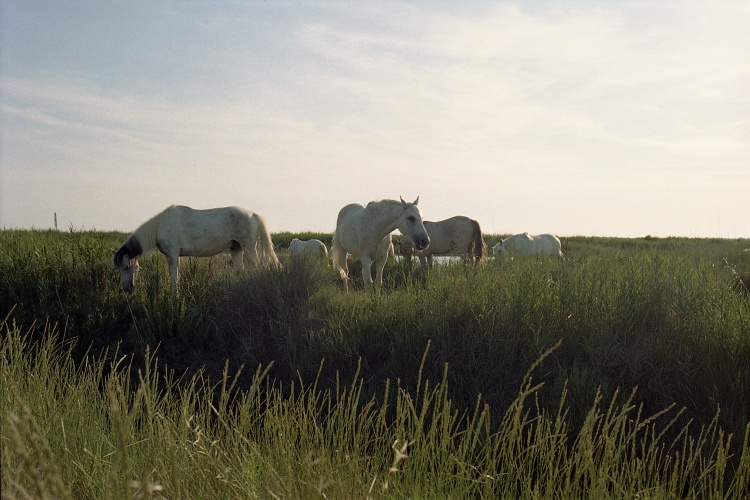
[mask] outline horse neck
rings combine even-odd
[[[141,247],[142,253],[146,253],[156,247],[157,243],[157,234],[158,236],[160,214],[141,225],[130,237],[136,239]]]
[[[396,222],[400,216],[402,211],[402,205],[400,201],[390,200],[384,200],[377,202],[370,202],[367,207],[370,214],[371,222],[375,227],[375,231],[379,236],[382,232],[382,236],[389,234],[397,228]]]

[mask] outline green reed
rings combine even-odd
[[[570,238],[563,241],[566,259],[490,259],[482,268],[457,264],[437,266],[428,272],[399,261],[388,263],[382,292],[365,294],[354,263],[352,292],[345,294],[331,265],[289,258],[280,244],[281,270],[249,269],[237,277],[228,266],[229,258],[182,259],[179,301],[171,301],[165,259],[157,253],[143,259],[134,294],[122,294],[109,249],[120,245],[124,234],[2,231],[0,235],[0,311],[5,319],[4,344],[16,330],[27,332],[26,351],[57,331],[45,369],[56,383],[39,376],[23,400],[30,412],[10,398],[15,417],[3,426],[31,439],[34,423],[58,415],[63,423],[46,423],[46,429],[84,425],[74,411],[32,406],[27,400],[57,402],[70,390],[106,430],[74,451],[75,455],[108,453],[134,439],[117,461],[91,462],[82,477],[62,478],[65,487],[97,480],[96,496],[122,496],[134,485],[161,485],[173,496],[199,496],[215,490],[237,497],[237,484],[256,484],[259,476],[276,478],[260,495],[303,496],[354,491],[373,496],[394,491],[413,496],[504,493],[514,496],[555,496],[560,492],[642,493],[654,496],[747,491],[737,473],[745,465],[750,403],[750,299],[741,285],[750,273],[748,240]],[[157,424],[158,417],[181,411],[152,452],[127,429]],[[38,458],[64,464],[61,472],[44,468],[45,489],[69,468],[62,452],[50,443],[36,451]],[[219,421],[224,431],[264,437],[259,441],[203,441]],[[73,372],[101,362],[96,389]],[[187,472],[204,458],[222,465],[226,471]],[[212,476],[232,473],[231,487],[217,485]],[[206,488],[188,491],[189,477],[203,478]],[[147,389],[139,389],[139,372],[151,370]],[[351,443],[340,456],[330,456],[337,442]],[[197,443],[188,456],[181,449],[188,438]],[[409,463],[423,476],[405,478]],[[161,398],[167,392],[174,394],[167,411]],[[238,369],[242,367],[269,367],[265,373]],[[321,443],[297,453],[301,442]],[[30,361],[13,369],[30,372]],[[263,388],[242,399],[252,385]],[[231,461],[242,462],[243,472],[234,470]],[[59,389],[69,382],[85,389]],[[273,424],[278,436],[262,433]],[[430,444],[418,438],[429,430]],[[121,389],[106,385],[120,379]],[[164,470],[176,479],[167,484]],[[54,397],[42,391],[57,387]],[[536,382],[529,385],[529,366]]]
[[[715,417],[693,436],[689,426],[679,428],[672,439],[664,437],[682,413],[671,406],[651,415],[634,403],[635,392],[622,400],[615,396],[608,403],[596,392],[581,428],[574,434],[569,423],[565,389],[557,408],[540,409],[538,395],[543,384],[534,378],[542,365],[560,348],[552,345],[527,371],[508,409],[494,411],[480,396],[469,410],[459,410],[450,399],[450,369],[444,366],[442,377],[434,382],[422,377],[432,349],[429,343],[419,363],[415,391],[407,390],[400,380],[386,382],[379,390],[380,397],[365,397],[361,371],[346,383],[338,379],[331,390],[321,390],[318,380],[280,384],[269,381],[270,366],[254,370],[245,385],[226,367],[220,380],[211,382],[202,371],[185,380],[159,376],[153,355],[133,381],[128,357],[87,357],[87,362],[76,365],[52,328],[46,329],[43,339],[34,343],[17,327],[4,322],[0,355],[2,375],[2,488],[9,497],[65,498],[256,497],[465,497],[469,496],[533,498],[544,497],[742,497],[750,486],[750,445],[722,432]],[[732,464],[732,447],[738,455]]]

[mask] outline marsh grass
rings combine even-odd
[[[741,456],[730,475],[732,438],[721,431],[715,417],[693,437],[688,426],[681,428],[674,439],[665,439],[665,430],[675,425],[681,412],[670,407],[648,417],[634,401],[635,394],[608,402],[597,392],[580,430],[574,435],[568,422],[565,390],[556,409],[539,409],[538,393],[544,383],[535,381],[534,374],[560,345],[552,346],[525,373],[519,390],[495,427],[489,405],[479,397],[471,410],[459,410],[451,401],[447,366],[437,383],[422,378],[430,346],[421,359],[415,391],[406,390],[399,381],[385,383],[380,398],[365,398],[360,371],[348,383],[338,382],[333,390],[321,390],[317,383],[291,382],[283,389],[269,380],[270,367],[258,367],[247,386],[237,387],[238,378],[225,369],[219,382],[210,382],[200,371],[187,380],[165,382],[157,375],[153,356],[139,374],[139,385],[132,389],[126,356],[109,362],[104,355],[76,365],[52,328],[48,328],[43,339],[32,344],[19,327],[2,323],[2,481],[4,497],[65,498],[148,498],[161,497],[198,498],[299,497],[358,498],[387,496],[519,498],[600,497],[742,497],[750,486],[750,449],[747,442],[733,444]]]
[[[530,497],[591,496],[691,497],[747,495],[750,388],[750,299],[738,283],[750,273],[748,240],[723,240],[570,238],[563,241],[567,259],[489,259],[483,268],[454,263],[425,270],[395,260],[387,265],[382,292],[367,294],[356,281],[347,295],[329,264],[289,258],[280,244],[281,270],[249,269],[237,278],[228,266],[228,256],[182,260],[179,301],[171,301],[165,259],[158,253],[143,259],[135,294],[123,295],[108,252],[125,236],[107,233],[1,231],[0,240],[0,312],[3,319],[3,490],[35,496],[111,497],[292,496]]]

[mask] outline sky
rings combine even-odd
[[[417,197],[425,221],[464,215],[477,219],[485,233],[555,233],[559,235],[750,238],[750,2],[645,1],[375,1],[361,2],[317,1],[112,1],[4,0],[0,5],[0,228],[53,228],[56,213],[59,229],[131,231],[172,203],[199,208],[239,205],[264,216],[271,232],[333,232],[340,207],[353,202]]]

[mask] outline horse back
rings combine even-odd
[[[552,234],[540,234],[542,235],[537,235],[533,238],[541,243],[540,247],[542,247],[545,251],[551,255],[555,255],[559,256],[561,253],[561,245],[560,241],[558,237]]]
[[[168,248],[173,251],[179,251],[180,255],[205,256],[213,255],[229,248],[236,242],[241,244],[250,242],[257,229],[257,222],[253,213],[239,207],[228,207],[199,210],[183,206],[173,206],[165,220],[160,221],[157,239],[160,247]]]
[[[521,233],[519,234],[515,234],[503,240],[503,246],[508,250],[515,251],[522,254],[533,254],[535,250],[534,238],[527,233]]]

